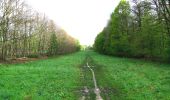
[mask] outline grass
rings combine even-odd
[[[170,64],[164,64],[146,61],[124,58],[112,57],[99,54],[92,51],[88,51],[84,52],[80,52],[63,56],[55,57],[45,60],[34,61],[21,64],[0,64],[0,100],[76,100],[81,97],[82,93],[81,90],[86,86],[91,89],[89,94],[86,94],[93,100],[95,99],[95,94],[93,93],[94,85],[92,79],[91,73],[87,67],[84,67],[87,61],[89,62],[89,65],[94,66],[93,68],[97,80],[97,84],[101,91],[101,94],[104,100],[110,99],[111,100],[170,100]]]
[[[72,54],[64,56],[57,57],[51,58],[47,60],[42,60],[24,63],[25,64],[15,64],[11,65],[3,64],[0,65],[0,100],[76,100],[77,96],[75,95],[75,91],[80,85],[80,70],[79,66],[84,60],[85,56],[83,52],[79,52],[79,53]]]
[[[163,64],[145,61],[132,59],[124,58],[113,57],[97,54],[99,53],[92,52],[88,52],[88,56],[89,55],[92,57],[94,66],[98,66],[94,68],[96,72],[96,75],[99,87],[102,89],[103,88],[108,90],[109,93],[110,89],[110,93],[104,94],[104,91],[102,91],[102,95],[104,99],[107,99],[107,96],[109,96],[111,100],[169,100],[170,98],[170,64]]]

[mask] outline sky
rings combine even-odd
[[[32,8],[41,13],[45,13],[49,18],[55,21],[56,25],[57,25],[64,29],[68,34],[75,38],[79,40],[82,45],[92,45],[94,42],[95,38],[99,32],[101,32],[105,26],[106,26],[111,14],[114,10],[114,9],[118,4],[120,0],[26,0],[26,1]]]

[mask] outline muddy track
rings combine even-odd
[[[87,66],[90,70],[92,73],[93,80],[94,86],[95,87],[94,92],[96,95],[96,100],[103,100],[100,94],[100,89],[98,88],[96,79],[94,71],[90,66],[87,61]]]
[[[79,100],[95,100],[96,96],[94,92],[95,87],[94,86],[93,77],[90,69],[89,68],[88,66],[87,68],[87,62],[91,61],[90,60],[88,56],[86,56],[86,58],[82,65],[81,66],[81,70],[82,74],[81,77],[82,87],[80,91],[81,91],[81,96]]]
[[[112,82],[111,84],[109,80],[105,75],[108,73],[106,72],[105,71],[105,66],[99,65],[93,60],[91,56],[87,54],[86,57],[85,61],[83,63],[80,68],[81,68],[81,89],[78,91],[82,91],[78,93],[80,93],[80,95],[79,100],[111,100],[111,98],[116,97],[113,95],[119,95],[119,93],[118,89],[114,88],[112,84]],[[104,84],[103,82],[104,80]]]
[[[95,67],[98,67],[94,65],[92,59],[89,55],[86,55],[86,59],[85,59],[84,63],[81,68],[82,72],[82,83],[83,85],[81,91],[81,95],[80,100],[103,100],[100,94],[101,92],[100,88],[98,87],[97,82],[96,76],[95,73],[96,75],[95,71]]]

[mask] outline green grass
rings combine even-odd
[[[75,91],[79,88],[80,84],[80,70],[79,65],[84,61],[85,57],[84,53],[83,52],[79,52],[79,53],[72,54],[64,56],[56,57],[45,60],[42,60],[24,63],[25,64],[17,64],[9,65],[1,64],[0,67],[0,100],[76,100],[77,98]]]
[[[102,55],[91,51],[84,52],[80,52],[63,56],[55,57],[44,60],[34,61],[21,64],[0,64],[0,100],[77,100],[81,97],[82,93],[81,91],[85,85],[91,90],[90,95],[91,100],[95,100],[95,94],[93,93],[94,85],[92,79],[91,73],[88,68],[84,67],[86,62],[88,61],[90,65],[94,66],[93,68],[95,72],[98,87],[100,88],[102,97],[106,100],[106,99],[115,100],[170,100],[170,64],[164,64],[146,61],[125,58],[121,58]]]
[[[139,60],[124,58],[113,57],[97,54],[99,53],[92,52],[88,52],[88,56],[89,54],[91,56],[96,67],[95,66],[96,75],[99,87],[102,88],[109,88],[112,92],[108,94],[111,99],[112,100],[163,100],[170,100],[170,64],[163,64],[152,62]],[[105,99],[107,97],[103,92],[102,94]]]

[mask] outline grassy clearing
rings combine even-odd
[[[102,90],[102,97],[106,99],[107,99],[108,96],[111,100],[139,100],[169,100],[170,98],[170,64],[163,64],[150,62],[138,60],[123,58],[104,56],[106,55],[101,55],[97,53],[89,51],[87,55],[90,55],[93,60],[91,64],[95,64],[93,65],[98,67],[93,68],[95,69],[98,85]]]
[[[75,100],[78,98],[75,94],[75,92],[80,85],[80,70],[79,65],[84,61],[85,57],[84,52],[80,52],[78,53],[72,54],[49,59],[47,60],[42,60],[24,63],[25,64],[19,64],[7,65],[1,64],[0,67],[0,100],[52,100]]]
[[[95,66],[91,68],[93,68],[97,80],[97,84],[101,91],[101,94],[104,100],[169,100],[170,98],[170,64],[164,64],[149,62],[138,60],[123,58],[111,57],[103,55],[90,51],[81,52],[64,56],[56,57],[45,60],[34,61],[21,64],[14,64],[8,65],[4,64],[0,65],[0,100],[76,100],[83,95],[82,89],[83,90],[85,86],[91,91],[85,96],[91,100],[95,100],[95,95],[93,90],[94,86],[91,73],[89,69],[84,65],[88,62],[90,66]]]

